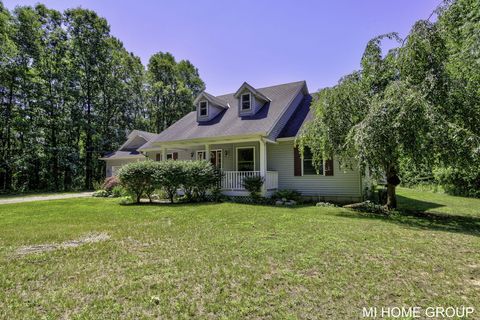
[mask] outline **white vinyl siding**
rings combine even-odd
[[[306,196],[316,196],[321,197],[330,196],[334,196],[346,198],[361,198],[361,180],[359,170],[351,170],[340,168],[338,161],[334,160],[334,176],[314,175],[294,176],[294,162],[293,141],[286,141],[275,144],[267,144],[267,169],[273,171],[278,171],[279,189],[294,189]]]
[[[134,158],[132,159],[118,159],[106,160],[106,177],[109,177],[119,172],[117,171],[124,165],[133,162],[146,160],[143,158]]]

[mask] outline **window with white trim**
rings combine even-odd
[[[208,102],[206,101],[201,101],[199,104],[199,115],[200,117],[204,117],[208,116]]]
[[[255,154],[254,147],[244,147],[240,148],[237,148],[237,171],[255,171]]]
[[[210,161],[214,167],[215,166],[218,170],[222,168],[222,151],[221,149],[217,149],[215,150],[211,150],[210,153]],[[205,150],[201,150],[196,152],[196,159],[199,160],[206,160],[206,152]]]
[[[324,173],[324,167],[323,160],[321,165],[318,169],[318,172],[317,169],[313,164],[313,155],[311,151],[308,147],[305,147],[304,150],[303,154],[302,167],[302,175],[323,175]]]
[[[251,108],[251,95],[250,93],[246,93],[241,95],[241,109],[242,111],[246,110],[250,110]]]

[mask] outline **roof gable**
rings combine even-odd
[[[246,82],[244,82],[241,86],[233,95],[235,98],[239,98],[242,93],[246,90],[250,91],[255,97],[259,98],[264,101],[267,102],[271,101],[271,99],[269,98],[264,94]]]
[[[210,94],[205,91],[204,91],[200,93],[194,101],[194,104],[197,105],[200,100],[204,99],[217,106],[227,109],[230,107],[229,104],[222,100],[221,100],[214,96]]]

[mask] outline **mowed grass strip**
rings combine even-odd
[[[480,231],[477,224],[469,226],[449,218],[428,223],[429,218],[400,215],[384,218],[340,208],[302,207],[290,208],[233,204],[146,205],[119,206],[114,199],[83,198],[0,206],[0,318],[13,319],[40,318],[191,318],[319,318],[352,319],[361,318],[362,308],[370,306],[473,306],[480,318]],[[22,256],[17,253],[19,248],[43,244],[59,244],[80,239],[90,234],[105,234],[107,240]],[[473,213],[468,218],[477,223],[480,215]]]

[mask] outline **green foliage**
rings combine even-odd
[[[248,176],[243,179],[243,185],[245,189],[249,192],[253,200],[258,201],[260,198],[260,192],[262,188],[264,181],[263,177],[259,176]]]
[[[187,60],[183,60],[177,63],[171,53],[158,52],[151,57],[148,64],[146,77],[148,86],[148,94],[147,92],[149,113],[152,120],[151,127],[153,131],[159,133],[168,127],[187,113],[193,110],[193,100],[199,93],[205,89],[205,85],[199,76],[198,70]]]
[[[178,190],[182,184],[184,180],[184,161],[177,161],[170,160],[166,161],[156,162],[157,166],[157,169],[154,174],[155,183],[165,191],[171,203],[173,203]]]
[[[279,190],[273,194],[272,198],[276,200],[286,199],[287,201],[292,200],[299,202],[301,199],[301,194],[299,191],[290,189],[282,189],[284,190]]]
[[[412,174],[401,172],[410,166],[428,172],[434,167],[455,167],[466,179],[451,179],[465,188],[475,187],[475,175],[469,176],[468,172],[477,172],[480,161],[480,88],[479,63],[480,42],[478,37],[480,6],[478,1],[458,0],[446,2],[439,12],[438,22],[417,21],[407,38],[401,41],[395,33],[383,35],[372,39],[367,45],[361,63],[362,69],[342,78],[337,86],[321,90],[315,95],[312,107],[315,116],[313,121],[305,127],[297,144],[302,152],[306,145],[312,150],[315,165],[319,165],[322,158],[334,154],[344,166],[357,166],[366,167],[377,177],[386,177],[388,182],[388,194],[387,207],[396,208],[395,188],[402,175],[412,180]],[[402,45],[382,55],[381,44],[384,39],[397,40]]]
[[[105,190],[99,190],[95,191],[92,195],[94,197],[108,197],[110,195],[109,191]]]
[[[128,193],[125,188],[124,189],[121,185],[117,185],[111,189],[110,194],[111,196],[116,198],[121,197],[128,196]]]
[[[206,192],[214,190],[219,188],[215,188],[220,184],[220,173],[207,161],[201,160],[199,161],[177,161],[183,168],[181,185],[187,200],[190,201],[194,201],[205,200]]]
[[[121,205],[127,205],[132,203],[132,198],[129,196],[124,196],[118,199],[118,203]]]
[[[5,191],[92,189],[95,182],[104,178],[104,162],[98,159],[106,153],[117,149],[125,140],[127,132],[136,129],[145,130],[155,128],[157,120],[151,112],[156,89],[151,83],[139,58],[125,49],[121,41],[111,35],[108,22],[93,11],[80,8],[66,10],[62,13],[48,8],[43,5],[29,6],[18,6],[11,12],[0,3],[0,98],[2,105],[0,112],[0,190]],[[169,81],[168,68],[157,69],[163,76],[163,87],[157,111],[162,114],[162,127],[167,126],[192,109],[192,96],[205,88],[197,70],[189,61],[181,61],[174,64],[175,81]],[[169,55],[168,61],[174,61],[173,56]]]
[[[160,169],[159,162],[149,161],[145,161],[133,162],[121,167],[118,176],[121,184],[129,194],[133,196],[136,202],[140,203],[141,196],[146,195],[152,201],[151,197],[159,183],[157,176]]]
[[[433,170],[434,175],[436,182],[443,186],[445,192],[455,195],[460,195],[480,198],[480,170],[472,168],[474,170],[468,170],[468,168],[441,167]]]
[[[217,189],[219,182],[219,174],[208,161],[175,161],[171,160],[158,162],[150,161],[144,161],[131,163],[122,167],[119,173],[119,178],[123,187],[132,195],[134,195],[137,202],[138,203],[144,194],[152,201],[152,197],[155,192],[160,193],[161,198],[163,193],[173,203],[179,189],[182,188],[188,201],[196,201],[205,200],[206,192]]]

